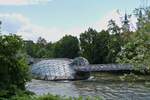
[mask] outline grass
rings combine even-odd
[[[61,96],[49,94],[41,96],[34,96],[36,95],[32,96],[34,95],[29,95],[15,96],[10,99],[11,100],[102,100],[102,98],[98,97],[80,97],[76,98],[70,97]]]

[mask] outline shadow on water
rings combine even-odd
[[[104,99],[109,100],[150,100],[150,83],[149,83],[150,76],[139,76],[140,81],[132,82],[126,82],[120,81],[120,75],[108,74],[93,74],[94,78],[91,80],[70,81],[56,81],[58,82],[51,81],[33,80],[27,84],[27,89],[34,92],[38,95],[41,95],[49,93],[57,95],[77,97],[80,96],[102,96]],[[149,82],[146,82],[142,80],[148,80]]]

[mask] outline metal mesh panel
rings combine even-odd
[[[59,60],[55,59],[57,60],[44,60],[38,63],[33,65],[31,71],[32,69],[32,73],[35,78],[38,78],[46,80],[56,80],[69,79],[73,79],[74,77],[74,73],[75,73],[73,69],[69,65],[71,62],[67,60]]]
[[[94,71],[92,72],[96,71],[100,71],[98,72],[105,71],[126,71],[124,70],[133,71],[134,69],[134,67],[128,64],[122,64],[124,65],[120,64],[96,64],[94,65],[80,66],[75,68],[76,71],[80,71],[87,72]]]

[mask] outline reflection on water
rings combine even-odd
[[[135,83],[131,85],[130,83],[124,82],[114,82],[97,80],[93,81],[75,81],[57,82],[49,81],[35,80],[31,80],[33,81],[27,84],[27,89],[34,92],[38,95],[46,94],[48,93],[60,95],[65,96],[63,95],[70,96],[75,96],[73,97],[82,96],[102,96],[104,99],[109,100],[150,100],[150,87],[147,87],[145,84],[145,82],[141,82]]]

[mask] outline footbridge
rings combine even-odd
[[[75,69],[77,72],[115,72],[118,71],[116,72],[123,71],[127,71],[132,72],[133,71],[137,71],[137,70],[135,67],[129,64],[94,64],[96,65],[92,65],[80,66],[76,66]],[[146,67],[144,67],[140,69],[141,73],[142,72],[145,71],[143,72],[147,71]],[[139,72],[139,68],[138,70]]]

